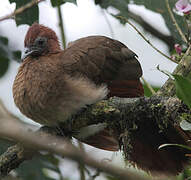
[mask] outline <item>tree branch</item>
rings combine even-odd
[[[0,16],[0,21],[2,21],[8,19],[13,18],[17,15],[20,14],[26,10],[43,1],[45,0],[32,0],[32,1],[21,7],[17,9],[13,12],[5,16],[1,17]]]
[[[132,27],[133,27],[133,28],[146,42],[154,49],[163,56],[169,60],[175,63],[179,63],[178,62],[167,55],[165,54],[151,43],[137,28],[137,27],[130,22],[126,17],[119,16],[115,16],[118,18],[125,21]]]
[[[169,4],[169,0],[165,0],[166,4],[166,6],[167,8],[173,23],[175,26],[183,41],[188,44],[188,41],[186,37],[179,26],[174,16],[173,12],[172,12]]]
[[[159,31],[159,30],[152,26],[144,20],[141,16],[137,15],[132,12],[129,12],[128,14],[129,18],[133,19],[136,22],[143,27],[144,30],[150,33],[154,36],[161,40],[168,45],[170,51],[174,49],[174,45],[175,41],[173,37],[173,36],[166,35]]]
[[[183,169],[185,164],[188,164],[188,159],[185,155],[186,151],[174,148],[161,150],[157,150],[161,144],[168,143],[178,143],[187,145],[191,142],[186,141],[191,138],[191,135],[179,128],[179,123],[186,113],[190,120],[190,110],[176,98],[167,98],[154,96],[151,98],[134,98],[127,99],[115,98],[111,98],[108,100],[104,100],[90,107],[84,112],[78,115],[70,121],[69,120],[61,126],[63,132],[70,130],[71,132],[75,132],[74,137],[84,142],[84,140],[80,133],[83,131],[84,127],[97,124],[105,124],[111,134],[117,134],[117,138],[125,156],[125,159],[130,161],[146,171],[150,171],[155,175],[158,171],[164,174],[174,174],[179,172]],[[31,132],[26,132],[20,129],[15,132],[15,126],[12,130],[8,129],[8,125],[7,120],[0,119],[1,121],[0,131],[1,137],[4,136],[20,142],[31,149],[31,146],[38,150],[44,150],[64,156],[81,163],[85,163],[85,164],[111,174],[118,177],[121,179],[140,179],[139,177],[131,176],[128,171],[114,168],[95,161],[84,153],[65,142],[58,142],[55,148],[49,145],[56,142],[55,139],[48,141],[51,138],[37,135]],[[31,156],[28,157],[28,150],[25,152],[20,144],[12,147],[0,157],[0,174],[2,175],[19,166],[19,164],[26,159],[30,159]],[[5,168],[9,166],[9,170]],[[9,128],[14,126],[10,125]]]
[[[88,155],[79,149],[75,147],[70,143],[65,140],[65,141],[61,140],[56,137],[45,134],[41,135],[28,131],[28,132],[21,127],[10,119],[8,120],[9,124],[8,122],[7,124],[7,119],[2,119],[3,124],[2,122],[0,129],[0,135],[20,142],[25,146],[25,149],[40,150],[45,150],[65,157],[78,162],[103,171],[107,173],[111,174],[123,180],[123,179],[134,180],[134,179],[139,180],[148,180],[148,178],[141,177],[140,175],[133,173],[128,170],[126,170],[100,162],[92,158]],[[9,151],[5,154],[13,155],[14,153],[14,159],[17,158],[23,157],[23,148],[21,152],[17,152],[19,151],[18,145],[7,150]],[[13,156],[6,156],[6,159],[10,159],[9,160],[10,165],[14,164],[10,160]],[[0,169],[1,171],[2,169],[2,163]],[[17,154],[20,153],[19,155]],[[2,171],[1,174],[2,176]]]
[[[191,58],[190,54],[191,46],[190,44],[186,52],[183,56],[175,70],[174,69],[173,74],[178,74],[186,77],[191,71]],[[162,87],[157,93],[157,95],[164,96],[175,96],[176,92],[175,84],[173,80],[170,78],[169,78]]]
[[[62,40],[62,44],[64,49],[66,48],[66,40],[64,28],[63,17],[62,18],[63,14],[62,16],[61,6],[59,2],[57,8],[59,20],[59,25],[61,33]]]

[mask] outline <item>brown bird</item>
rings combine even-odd
[[[144,94],[142,85],[139,79],[142,75],[142,70],[140,64],[136,58],[136,54],[134,53],[123,44],[121,42],[102,36],[91,36],[84,38],[82,38],[69,44],[69,47],[64,50],[61,50],[58,39],[54,31],[47,27],[34,23],[29,29],[26,35],[24,43],[26,49],[24,53],[24,58],[14,82],[13,89],[13,96],[16,105],[24,115],[41,124],[51,126],[56,126],[67,119],[72,115],[80,111],[80,110],[88,105],[95,103],[101,100],[112,96],[125,97],[138,97]],[[118,150],[118,141],[114,138],[112,138],[106,130],[84,142],[102,149],[114,151]]]
[[[23,61],[16,76],[13,87],[13,94],[15,103],[22,113],[33,120],[41,124],[51,126],[57,126],[77,113],[86,106],[93,104],[99,101],[113,96],[124,97],[142,97],[144,93],[142,85],[139,80],[142,75],[142,69],[134,53],[119,41],[102,36],[91,36],[77,40],[69,44],[68,48],[61,50],[58,39],[54,31],[47,27],[35,23],[29,29],[26,35],[24,44],[26,49],[24,53]],[[183,140],[174,128],[168,129],[162,133],[156,124],[146,119],[143,122],[134,133],[134,138],[131,143],[132,147],[132,151],[129,155],[129,160],[141,168],[156,174],[176,174],[182,170],[187,162],[185,155],[180,151],[171,149],[159,151],[158,146],[164,143],[170,143],[166,140],[171,139],[177,143],[181,143]],[[119,150],[118,137],[105,129],[83,140],[83,142],[98,148],[113,151]]]

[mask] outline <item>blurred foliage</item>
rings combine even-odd
[[[181,173],[178,177],[177,175],[177,180],[190,180],[191,178],[191,169],[189,168],[186,169],[182,172],[184,173]]]
[[[180,99],[191,108],[191,92],[190,94],[191,90],[191,80],[185,77],[178,75],[173,75],[174,79],[175,77],[176,93],[177,97]]]
[[[11,59],[13,59],[19,62],[21,58],[21,51],[11,51],[8,45],[8,39],[5,37],[0,36],[0,78],[4,76],[3,75],[7,72],[9,66],[10,60]]]
[[[6,151],[9,146],[13,145],[13,143],[9,141],[4,139],[0,139],[0,154],[1,154]]]
[[[60,173],[58,166],[59,162],[57,158],[52,155],[40,155],[33,157],[30,161],[26,161],[21,164],[16,170],[16,171],[19,175],[20,178],[24,180],[54,180],[54,178],[49,177],[48,174],[43,171],[45,169],[51,170],[55,172],[59,175]]]
[[[144,90],[144,96],[149,97],[153,94],[152,93],[148,87],[144,84],[143,86]],[[160,88],[161,87],[158,87],[152,86],[152,87],[156,93]]]
[[[18,62],[22,61],[21,60],[21,51],[12,51],[13,59]]]
[[[20,14],[17,15],[15,19],[16,20],[16,24],[18,25],[25,24],[31,25],[35,22],[38,22],[39,18],[39,10],[38,5],[34,5],[34,6],[29,9],[28,9]],[[25,0],[9,0],[10,3],[16,3],[16,9],[20,8],[21,7],[27,3],[31,1],[27,0],[27,1]]]
[[[121,180],[117,178],[109,175],[104,177],[108,180]]]
[[[53,7],[62,5],[63,4],[67,2],[75,4],[77,4],[76,1],[77,0],[51,0],[51,4]]]
[[[59,158],[51,154],[45,154],[44,152],[44,155],[40,154],[37,155],[39,156],[32,157],[34,158],[29,161],[26,161],[22,163],[19,167],[20,168],[15,169],[15,171],[18,175],[17,179],[18,178],[22,180],[54,180],[54,178],[50,178],[48,174],[43,171],[45,169],[51,170],[52,171],[58,174],[58,176],[61,176],[61,173],[59,167]],[[0,140],[0,154],[1,154],[7,150],[7,148],[14,144],[14,143],[7,140],[1,139]],[[60,178],[61,180],[61,177]]]
[[[6,52],[6,48],[8,44],[8,39],[4,37],[1,37],[0,35],[0,78],[5,74],[8,68],[9,64],[9,60],[8,55],[9,57],[7,50]]]
[[[182,43],[180,36],[175,28],[174,24],[173,24],[166,7],[165,0],[158,1],[156,0],[115,0],[94,0],[95,4],[99,5],[101,8],[106,9],[112,7],[118,10],[118,14],[111,14],[117,18],[117,16],[129,17],[129,11],[128,6],[129,4],[144,5],[148,9],[157,13],[161,14],[164,20],[172,35],[176,40],[177,42]],[[45,169],[51,170],[57,173],[60,178],[58,179],[62,179],[59,167],[59,162],[58,158],[51,154],[44,155],[40,155],[36,157],[29,161],[27,161],[20,165],[21,166],[15,170],[19,175],[22,180],[52,180],[44,170]],[[8,39],[4,37],[0,37],[0,78],[4,75],[9,67],[10,59],[15,59],[19,62],[21,55],[21,51],[16,51],[12,52],[8,46]],[[37,4],[31,8],[27,10],[16,16],[15,20],[17,25],[26,24],[31,25],[39,20],[39,9]],[[177,89],[178,96],[183,100],[191,107],[191,95],[188,93],[191,92],[191,88],[190,81],[181,77],[175,77],[176,81]],[[175,4],[178,0],[169,0],[170,6],[179,25],[185,35],[187,32],[186,26],[183,16],[177,15],[174,9]],[[71,3],[76,4],[76,0],[51,0],[51,5],[54,7],[61,5],[67,2]],[[5,140],[0,140],[0,153],[3,153],[12,143]],[[16,8],[21,7],[31,1],[27,0],[9,0],[10,3],[16,3]],[[191,176],[191,170],[185,170],[182,174],[178,176],[177,180],[183,180]],[[149,89],[144,85],[145,95],[149,97],[152,95]],[[111,176],[107,176],[107,180],[118,180]],[[127,22],[118,19],[121,23],[125,24]],[[154,87],[155,92],[160,88]]]
[[[171,19],[166,5],[165,0],[158,1],[154,0],[117,0],[119,1],[113,0],[95,0],[95,4],[99,5],[102,8],[107,9],[108,7],[112,7],[118,10],[120,12],[114,15],[115,17],[120,16],[128,18],[129,16],[129,10],[128,5],[130,4],[143,5],[148,9],[157,13],[161,14],[163,18],[173,37],[175,38],[176,42],[182,42],[182,40],[173,23]],[[169,3],[173,13],[178,23],[184,34],[188,33],[187,32],[187,27],[185,21],[183,20],[183,16],[181,16],[175,13],[174,8],[175,10],[175,2],[176,4],[177,0],[170,0]],[[126,22],[123,20],[119,19],[121,23],[125,24]]]

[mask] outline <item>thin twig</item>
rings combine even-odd
[[[129,11],[128,13],[128,17],[133,20],[141,26],[144,30],[148,32],[152,35],[163,41],[163,42],[169,46],[169,49],[170,51],[174,49],[174,39],[172,35],[167,35],[163,33],[158,29],[150,24],[146,21],[145,21],[141,15],[138,15],[133,12],[134,11]]]
[[[1,21],[8,19],[14,18],[16,15],[20,14],[26,10],[39,3],[45,0],[32,0],[32,1],[21,7],[17,9],[13,12],[7,15],[0,18],[0,22]]]
[[[179,64],[183,64],[184,59],[189,55],[191,48],[191,44],[190,44],[185,53],[181,59],[179,63]]]
[[[188,75],[191,71],[191,57],[189,56],[191,48],[191,43],[183,56],[180,61],[178,65],[174,71],[173,70],[173,74],[177,74],[181,75],[185,77],[188,76]],[[170,78],[169,78],[162,87],[157,93],[157,95],[162,96],[160,95],[167,96],[174,96],[176,94],[176,90],[175,85],[172,79]]]
[[[124,20],[129,24],[129,25],[133,27],[138,34],[146,41],[149,45],[159,53],[171,61],[178,64],[178,62],[165,54],[153,45],[140,31],[125,17],[119,16],[116,17]]]
[[[172,12],[169,4],[169,0],[165,0],[166,2],[167,9],[174,24],[182,39],[184,41],[187,43],[188,43],[188,41],[184,34],[183,33],[176,20],[173,13]]]
[[[1,119],[2,123],[0,127],[0,133],[1,137],[7,137],[16,141],[22,142],[22,144],[29,148],[29,149],[38,151],[39,150],[43,150],[60,155],[75,161],[79,163],[87,164],[88,166],[101,170],[114,176],[117,177],[122,180],[127,180],[125,179],[132,180],[147,180],[152,178],[148,178],[142,177],[142,176],[127,169],[124,170],[124,169],[110,165],[100,162],[95,159],[91,157],[86,153],[85,153],[73,146],[70,142],[64,141],[53,136],[47,135],[46,134],[39,136],[39,134],[24,130],[19,124],[15,123],[10,119]]]
[[[110,31],[111,37],[114,38],[114,32],[110,22],[108,18],[106,13],[104,12],[106,11],[102,9],[102,13],[105,20],[107,24]]]
[[[80,180],[85,180],[85,165],[81,163],[78,164],[78,165],[80,173]],[[79,149],[83,152],[85,152],[84,145],[79,141],[78,140]]]
[[[156,93],[152,86],[142,77],[141,78],[144,83],[148,88],[152,94],[152,95],[156,94]]]
[[[58,9],[59,24],[61,33],[62,43],[64,50],[66,47],[66,41],[64,27],[62,14],[60,2],[57,7]]]

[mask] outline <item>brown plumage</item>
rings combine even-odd
[[[71,116],[75,114],[88,105],[95,103],[103,99],[114,96],[123,97],[138,97],[143,96],[144,92],[139,79],[142,75],[142,69],[134,53],[119,41],[102,36],[92,36],[80,39],[69,44],[68,48],[61,50],[57,37],[54,31],[42,25],[35,23],[28,30],[25,40],[25,47],[26,49],[23,60],[13,85],[13,94],[15,103],[22,113],[33,120],[41,124],[51,126],[57,126]],[[151,124],[151,121],[143,121],[143,124],[139,124],[139,128],[134,134],[134,138],[131,143],[132,147],[132,152],[128,154],[130,161],[143,169],[156,174],[176,174],[182,170],[187,159],[181,151],[168,149],[167,151],[158,151],[158,146],[164,143],[168,143],[167,139],[171,139],[173,143],[180,143],[184,140],[177,134],[175,128],[167,129],[167,135],[159,133],[160,129],[155,125]],[[118,142],[119,135],[114,132],[112,133],[106,129],[93,135],[82,141],[95,147],[116,152],[119,148]]]
[[[61,50],[57,37],[54,31],[42,25],[35,23],[29,29],[26,35],[24,44],[26,48],[22,64],[19,69],[13,85],[13,94],[15,103],[22,113],[33,120],[44,125],[55,126],[64,121],[87,105],[95,103],[101,100],[112,96],[127,97],[136,97],[143,96],[144,93],[142,85],[139,79],[142,75],[142,70],[135,53],[134,53],[123,44],[121,42],[102,36],[91,36],[84,38],[82,38],[69,44],[68,48]],[[89,144],[102,149],[114,151],[118,150],[118,140],[115,136],[111,136],[107,129],[83,141]]]
[[[128,97],[134,97],[143,96],[143,88],[139,79],[142,74],[141,66],[135,57],[137,56],[124,45],[118,41],[102,36],[92,36],[80,39],[71,43],[67,49],[61,50],[57,37],[54,31],[44,26],[34,23],[29,29],[26,35],[25,42],[25,46],[27,49],[25,52],[25,57],[16,77],[13,86],[13,94],[15,103],[23,114],[37,122],[48,125],[55,126],[80,110],[87,105],[92,104],[107,97],[113,96]]]

